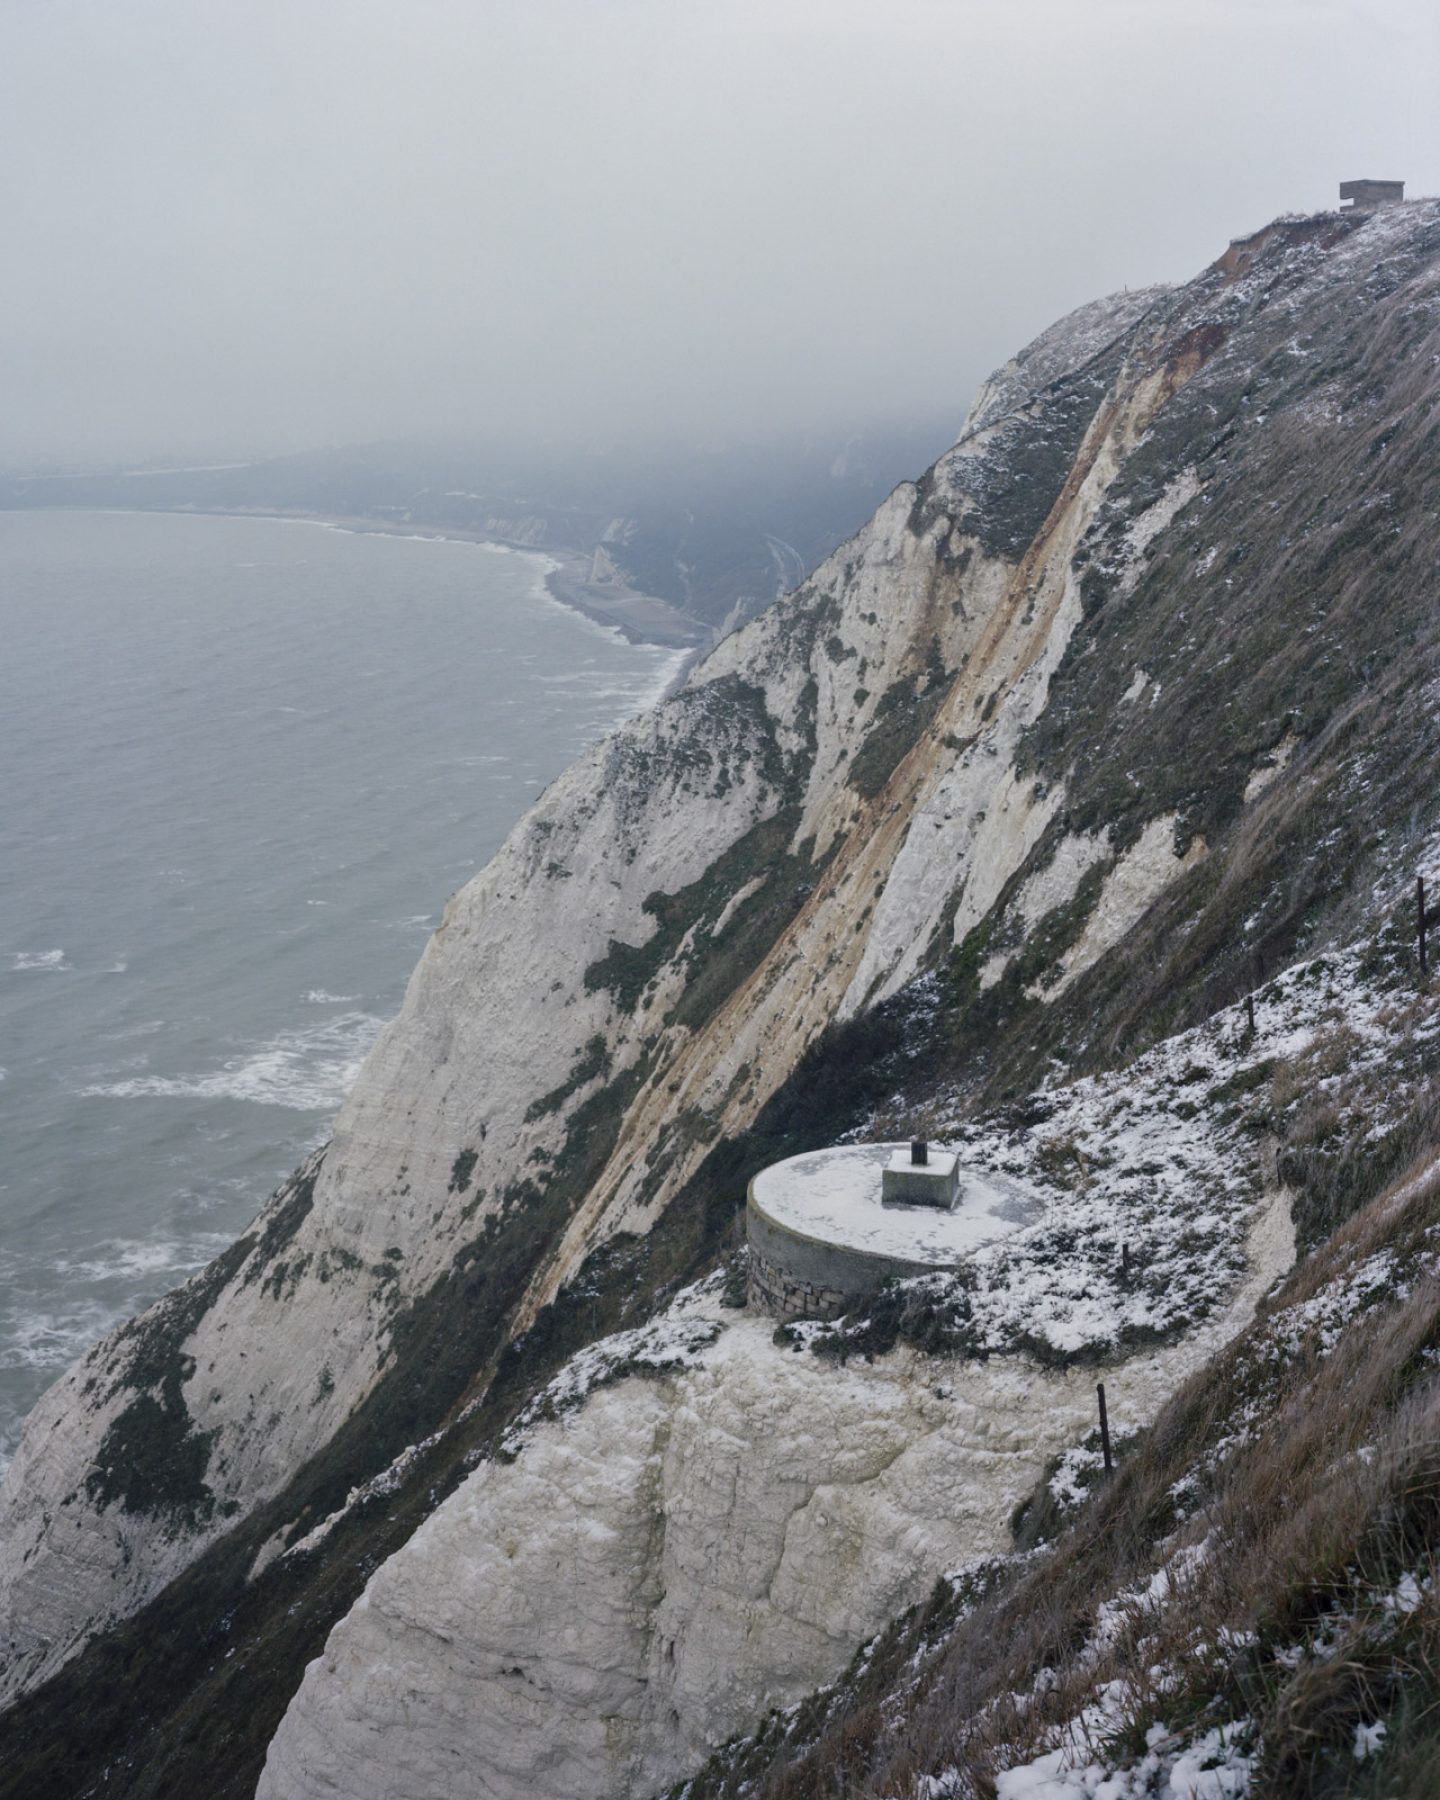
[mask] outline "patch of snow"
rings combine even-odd
[[[1363,976],[1364,947],[1299,963],[1254,995],[1256,1033],[1250,1038],[1239,1006],[1161,1043],[1122,1070],[1047,1087],[1035,1098],[1032,1121],[1018,1125],[1005,1113],[969,1120],[962,1092],[937,1098],[927,1116],[931,1140],[959,1154],[962,1165],[1011,1177],[1046,1197],[1042,1216],[978,1250],[968,1266],[966,1296],[977,1348],[996,1353],[1032,1340],[1061,1353],[1102,1351],[1135,1336],[1173,1333],[1207,1319],[1215,1332],[1238,1329],[1256,1299],[1294,1260],[1288,1193],[1273,1189],[1273,1160],[1254,1137],[1242,1096],[1267,1087],[1273,1066],[1323,1054],[1338,1019],[1345,1021],[1349,1070],[1381,1079],[1395,1068],[1394,993]],[[1383,1298],[1395,1273],[1381,1260],[1297,1308],[1275,1315],[1268,1329],[1323,1345],[1342,1329],[1346,1310]],[[865,1137],[893,1135],[906,1104],[899,1098],[861,1128]],[[1424,1047],[1440,1025],[1403,1014],[1407,1042]],[[1409,1104],[1404,1083],[1389,1079],[1392,1108],[1376,1115],[1382,1134],[1394,1108]],[[951,1276],[915,1277],[939,1298]],[[1124,1273],[1125,1244],[1130,1248],[1130,1279]]]
[[[1243,798],[1247,803],[1254,799],[1275,781],[1287,765],[1299,741],[1291,730],[1270,754],[1269,758],[1260,764],[1251,772],[1244,789]]]
[[[582,1349],[515,1419],[500,1442],[502,1456],[515,1457],[538,1424],[579,1408],[594,1391],[632,1373],[656,1374],[696,1366],[703,1352],[715,1343],[725,1326],[713,1316],[690,1317],[683,1309],[683,1295],[670,1312],[637,1328],[613,1334]]]
[[[352,1488],[342,1505],[288,1548],[283,1546],[284,1530],[263,1544],[250,1568],[249,1579],[253,1581],[277,1556],[294,1557],[312,1553],[320,1547],[339,1523],[367,1501],[395,1493],[421,1458],[445,1436],[449,1428],[445,1427],[403,1450],[383,1471],[366,1482]]]
[[[1016,899],[1016,908],[1027,930],[1032,930],[1049,912],[1072,901],[1089,869],[1109,854],[1110,836],[1108,830],[1091,834],[1068,834],[1062,839],[1050,861],[1024,882]],[[980,986],[983,991],[996,984],[1018,949],[999,951],[987,959],[980,972]]]
[[[768,872],[754,878],[737,889],[725,905],[710,931],[709,935],[713,938],[718,938],[728,926],[735,914],[744,903],[763,887],[768,879]]]
[[[1098,1707],[1073,1723],[1069,1742],[1027,1763],[997,1774],[996,1800],[1240,1800],[1249,1793],[1254,1762],[1250,1721],[1227,1722],[1188,1740],[1177,1739],[1162,1723],[1149,1728],[1145,1755],[1128,1764],[1095,1754],[1090,1742],[1091,1734],[1100,1735],[1109,1723]]]
[[[871,1144],[804,1153],[762,1170],[751,1183],[751,1203],[768,1221],[797,1236],[904,1262],[953,1266],[975,1249],[1036,1216],[1045,1207],[1042,1191],[1013,1176],[970,1163],[962,1164],[959,1201],[953,1213],[929,1206],[881,1206],[881,1172],[885,1166],[908,1170],[911,1162],[907,1145]],[[932,1169],[956,1158],[932,1149]]]
[[[1382,1721],[1368,1725],[1358,1722],[1355,1728],[1352,1754],[1357,1762],[1363,1762],[1381,1750],[1386,1733],[1386,1726]]]
[[[1201,490],[1196,467],[1190,464],[1168,483],[1159,499],[1137,516],[1126,531],[1126,547],[1132,568],[1137,567],[1148,547]]]

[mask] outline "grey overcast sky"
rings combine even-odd
[[[1282,212],[1325,208],[1346,176],[1404,177],[1412,194],[1440,192],[1440,7],[1435,0],[367,0],[0,0],[0,462],[262,453],[420,431],[705,437],[963,408],[977,378],[1063,311],[1100,292],[1193,274],[1237,235]]]

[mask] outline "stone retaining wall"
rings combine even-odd
[[[816,1318],[831,1319],[840,1315],[849,1303],[848,1297],[839,1291],[792,1278],[777,1264],[767,1258],[752,1243],[748,1262],[747,1303],[751,1310],[763,1312],[780,1319]]]
[[[777,1224],[757,1208],[752,1195],[747,1204],[747,1237],[749,1248],[747,1304],[753,1309],[781,1319],[835,1318],[872,1293],[888,1278],[932,1272],[935,1265],[917,1264],[875,1255],[801,1236]]]

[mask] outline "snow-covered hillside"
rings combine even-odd
[[[460,1795],[477,1767],[496,1796],[642,1795],[690,1771],[745,1724],[841,1675],[857,1645],[925,1596],[943,1571],[1008,1557],[1013,1514],[1041,1482],[1062,1517],[1101,1480],[1092,1359],[1102,1355],[1113,1435],[1129,1449],[1185,1381],[1234,1339],[1294,1261],[1290,1191],[1277,1183],[1286,1108],[1363,1103],[1375,1143],[1403,1119],[1440,1044],[1440,1008],[1415,1004],[1408,977],[1369,942],[1286,970],[1244,1008],[1231,1009],[1104,1076],[1056,1084],[1031,1097],[1024,1116],[965,1121],[950,1139],[969,1167],[1007,1172],[1045,1196],[1044,1217],[979,1252],[964,1273],[898,1283],[879,1308],[904,1320],[885,1345],[864,1312],[832,1326],[738,1319],[720,1303],[721,1277],[685,1291],[657,1323],[585,1350],[537,1398],[499,1447],[376,1576],[311,1668],[273,1744],[259,1791],[264,1800],[310,1800],[345,1778],[358,1799],[404,1791]],[[1246,1340],[1252,1364],[1275,1371],[1312,1338],[1327,1353],[1355,1316],[1440,1271],[1440,1261],[1382,1251],[1357,1261],[1313,1298],[1275,1313]],[[1175,1489],[1180,1518],[1200,1519],[1216,1471],[1270,1425],[1274,1393],[1253,1395]],[[1134,1696],[1110,1691],[1060,1731],[1061,1747],[1032,1760],[1037,1780],[1092,1768],[1074,1749],[1102,1738]],[[1181,1585],[1164,1571],[1105,1605],[1081,1661],[1099,1667],[1118,1632]],[[1215,1733],[1173,1734],[1156,1724],[1144,1777],[1178,1780]],[[565,1590],[585,1594],[585,1606],[567,1615]]]

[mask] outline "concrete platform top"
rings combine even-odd
[[[922,1165],[916,1165],[912,1159],[911,1147],[907,1144],[893,1146],[884,1166],[896,1172],[908,1172],[917,1167],[938,1177],[947,1177],[955,1170],[958,1160],[955,1154],[930,1148],[928,1152],[928,1161]]]
[[[774,1225],[799,1237],[874,1256],[939,1267],[954,1266],[974,1249],[1036,1218],[1044,1205],[1041,1195],[1022,1182],[996,1172],[961,1166],[959,1199],[953,1212],[929,1206],[881,1206],[882,1171],[902,1149],[908,1166],[909,1147],[888,1143],[839,1147],[800,1154],[762,1170],[750,1183],[750,1204]],[[944,1154],[931,1150],[932,1160]]]

